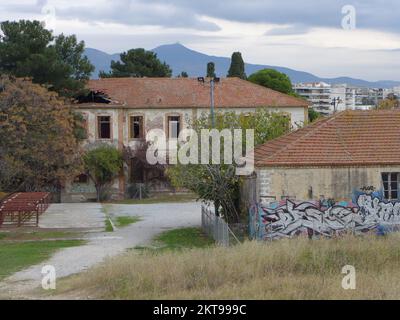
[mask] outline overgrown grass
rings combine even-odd
[[[116,201],[111,202],[113,203],[120,204],[145,204],[166,203],[173,203],[178,202],[176,203],[196,201],[196,195],[192,194],[176,194],[170,195],[166,194],[164,195],[157,195],[149,198],[138,200],[140,199],[128,199]]]
[[[162,243],[165,248],[172,249],[195,248],[203,248],[208,247],[214,244],[214,241],[205,235],[200,228],[181,228],[179,229],[175,229],[164,232],[155,238],[156,241]]]
[[[139,259],[136,252],[130,252],[118,258],[110,259],[101,265],[84,273],[58,283],[61,295],[113,299],[400,299],[400,234],[392,234],[385,238],[378,238],[374,236],[356,237],[349,236],[341,239],[310,240],[303,238],[262,243],[256,242],[249,242],[229,248],[213,247],[204,249],[174,250],[164,251],[159,254],[143,252]],[[353,265],[356,270],[356,290],[344,290],[341,285],[344,276],[341,272],[344,265]]]
[[[116,226],[118,227],[122,227],[127,226],[134,223],[141,221],[141,218],[138,216],[119,216],[115,218]]]
[[[86,242],[82,240],[58,240],[56,241],[38,241],[18,243],[0,243],[0,280],[5,277],[10,275],[29,266],[37,264],[50,258],[51,256],[56,250],[68,247],[80,246]]]

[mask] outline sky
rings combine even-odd
[[[110,53],[117,53],[133,48],[142,47],[150,50],[160,45],[178,42],[194,50],[211,55],[228,56],[235,51],[240,51],[246,62],[282,66],[313,73],[321,77],[351,76],[371,81],[386,80],[400,80],[400,1],[394,0],[231,0],[97,0],[0,0],[0,20],[36,19],[42,21],[57,34],[76,34],[79,39],[85,41],[87,47],[95,48]]]

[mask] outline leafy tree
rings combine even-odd
[[[1,91],[0,96],[0,140],[0,189],[11,191],[46,190],[59,189],[64,181],[77,175],[81,169],[81,164],[79,154],[79,142],[74,133],[75,121],[73,111],[58,98],[56,93],[50,92],[45,88],[28,80],[7,78],[3,76],[0,80]]]
[[[285,74],[280,72],[273,69],[264,69],[259,71],[258,71],[249,76],[248,81],[252,82],[271,89],[287,94],[294,94],[291,81],[289,77]]]
[[[229,222],[238,221],[240,214],[238,209],[240,182],[240,177],[236,175],[236,164],[224,164],[216,165],[212,164],[202,165],[191,164],[187,165],[178,164],[167,169],[167,173],[173,185],[178,188],[185,188],[190,190],[197,194],[202,201],[213,203],[217,215],[222,215]],[[280,136],[290,131],[290,120],[285,114],[279,113],[271,113],[264,109],[259,109],[255,113],[248,115],[231,112],[216,114],[215,128],[219,130],[228,129],[232,131],[235,129],[255,129],[255,145],[259,145],[269,140]],[[197,131],[199,136],[201,129],[210,129],[210,117],[202,116],[191,126]]]
[[[316,120],[321,117],[321,114],[313,109],[314,108],[309,108],[308,111],[308,115],[309,121],[310,123],[315,121]]]
[[[234,52],[232,55],[231,60],[231,64],[228,73],[227,77],[238,77],[242,79],[246,79],[247,77],[245,71],[245,65],[242,56],[240,52]]]
[[[212,78],[216,77],[215,69],[215,65],[214,62],[209,62],[207,65],[207,75],[205,76]]]
[[[111,61],[111,69],[110,73],[100,72],[99,76],[103,78],[110,77],[171,77],[172,71],[168,65],[164,62],[162,62],[157,58],[157,54],[151,51],[147,51],[141,48],[136,49],[132,49],[120,55],[120,61]]]
[[[380,109],[393,109],[398,108],[400,107],[400,103],[397,96],[395,95],[389,95],[388,97],[380,102],[377,108]]]
[[[181,78],[188,78],[189,77],[187,72],[183,71],[176,77]]]
[[[121,152],[112,146],[108,145],[102,145],[88,151],[83,155],[83,159],[86,172],[90,178],[94,183],[96,189],[97,197],[97,201],[101,201],[101,195],[107,185],[111,183],[121,170],[123,165],[123,156]]]
[[[56,37],[52,35],[51,31],[45,29],[39,21],[34,21],[23,20],[16,22],[5,21],[0,24],[3,35],[0,36],[0,72],[18,77],[30,77],[34,83],[43,84],[51,90],[55,91],[64,96],[70,97],[74,96],[84,89],[85,84],[94,68],[84,54],[84,42],[78,42],[75,36],[65,36],[62,34]]]

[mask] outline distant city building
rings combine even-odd
[[[368,88],[360,88],[343,84],[336,84],[332,85],[324,82],[316,82],[312,83],[299,83],[294,85],[293,88],[295,92],[310,102],[316,111],[324,115],[330,115],[336,112],[347,110],[369,110],[375,108],[384,98],[386,93],[384,89]]]

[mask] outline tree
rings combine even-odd
[[[321,114],[313,109],[314,108],[309,108],[308,111],[308,115],[309,121],[310,123],[315,121],[322,116],[321,115]]]
[[[240,52],[234,52],[232,55],[231,60],[231,64],[228,73],[227,77],[238,77],[242,79],[246,79],[247,77],[245,71],[245,65],[242,56]]]
[[[16,22],[12,22],[8,21],[2,22],[0,26],[3,33],[0,37],[0,72],[18,77],[30,77],[34,83],[43,84],[49,89],[57,92],[61,95],[69,97],[73,97],[84,89],[85,84],[94,68],[84,54],[84,42],[78,42],[75,36],[65,36],[62,34],[56,37],[52,35],[51,31],[45,29],[39,21],[34,21],[23,20]]]
[[[189,77],[187,72],[183,71],[176,77],[181,78],[188,78]]]
[[[216,214],[221,215],[229,222],[238,222],[240,214],[238,207],[239,199],[240,177],[236,175],[236,164],[222,164],[217,165],[213,164],[198,165],[192,164],[186,165],[178,164],[167,169],[167,174],[174,186],[188,189],[194,192],[205,202],[209,202],[214,204]],[[264,109],[258,109],[255,113],[248,115],[231,112],[221,113],[216,114],[215,128],[219,130],[229,129],[232,133],[234,129],[255,129],[255,145],[259,145],[269,140],[280,136],[290,131],[290,120],[285,114],[279,113],[271,113]],[[199,137],[201,129],[210,129],[210,118],[202,115],[192,126],[198,133]]]
[[[107,185],[111,183],[121,170],[123,165],[123,158],[122,153],[112,146],[108,145],[102,145],[97,147],[86,152],[83,157],[84,164],[86,172],[95,185],[97,196],[97,202],[101,201],[101,196],[104,189]]]
[[[207,73],[206,77],[213,78],[217,77],[216,76],[215,70],[215,66],[214,62],[209,62],[207,65]]]
[[[100,72],[99,76],[103,78],[110,77],[171,77],[172,71],[168,65],[164,62],[162,62],[157,58],[157,54],[151,51],[147,51],[141,48],[136,49],[132,49],[120,55],[120,61],[111,61],[111,69],[110,73]]]
[[[75,121],[73,111],[58,98],[57,94],[27,80],[10,78],[3,76],[0,80],[0,117],[3,119],[0,123],[0,189],[9,191],[58,190],[66,179],[75,177],[81,169],[79,141],[74,134]]]
[[[264,69],[259,71],[258,71],[249,76],[248,80],[253,83],[255,83],[268,88],[287,94],[294,94],[291,81],[289,77],[285,74],[280,72],[273,69]]]
[[[380,102],[377,108],[380,109],[393,109],[398,108],[400,107],[400,103],[397,96],[392,94],[385,99]]]

